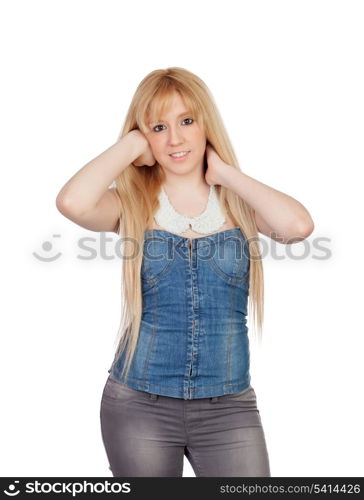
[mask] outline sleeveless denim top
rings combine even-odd
[[[249,387],[251,381],[249,370],[250,360],[248,330],[246,323],[249,288],[249,273],[250,263],[248,242],[239,227],[191,239],[165,230],[153,229],[145,231],[141,277],[143,307],[141,325],[136,350],[127,379],[120,377],[125,357],[125,350],[118,359],[116,354],[109,372],[111,378],[135,389],[176,398],[191,399],[213,397],[242,391]]]

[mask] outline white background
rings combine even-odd
[[[102,441],[99,418],[101,395],[114,354],[114,342],[120,318],[120,261],[113,251],[118,235],[104,232],[110,241],[101,243],[101,234],[85,230],[59,214],[54,201],[61,187],[76,171],[115,142],[136,87],[145,75],[155,69],[181,65],[200,76],[212,91],[242,168],[248,175],[290,195],[304,204],[314,218],[315,230],[305,242],[289,246],[274,243],[264,236],[265,318],[263,343],[260,347],[251,336],[251,373],[267,441],[272,476],[363,476],[363,267],[362,204],[363,136],[363,3],[358,1],[250,1],[234,0],[133,2],[117,1],[11,1],[0,3],[1,71],[1,273],[2,295],[0,363],[1,397],[1,476],[111,476]],[[90,254],[78,247],[79,238],[89,237],[97,258],[85,259]],[[184,476],[195,476],[190,463],[185,459]],[[110,260],[100,255],[100,243],[105,247]],[[46,261],[60,252],[58,259]]]

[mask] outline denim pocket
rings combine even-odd
[[[147,399],[149,398],[149,393],[139,390],[134,389],[114,380],[109,376],[106,382],[103,393],[103,398],[107,398],[107,399],[121,402],[136,398]]]
[[[218,400],[225,401],[256,401],[256,394],[254,388],[250,385],[248,388],[244,390],[237,393],[229,394],[221,396],[219,396]]]
[[[250,386],[243,391],[239,392],[235,392],[234,394],[226,394],[218,397],[218,402],[224,403],[231,403],[233,402],[247,404],[249,408],[256,409],[257,401],[257,397],[254,390],[252,386]]]

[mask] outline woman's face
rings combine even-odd
[[[171,107],[165,111],[165,116],[161,117],[157,122],[149,123],[149,130],[146,136],[156,160],[164,169],[175,174],[178,173],[185,174],[197,169],[203,169],[203,163],[206,146],[206,138],[203,130],[192,115],[187,112],[186,108],[179,94],[175,92]],[[171,153],[188,152],[187,156],[179,160],[174,160],[170,155]]]

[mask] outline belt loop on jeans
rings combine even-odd
[[[218,401],[218,396],[216,397],[210,397],[210,401],[214,403]]]

